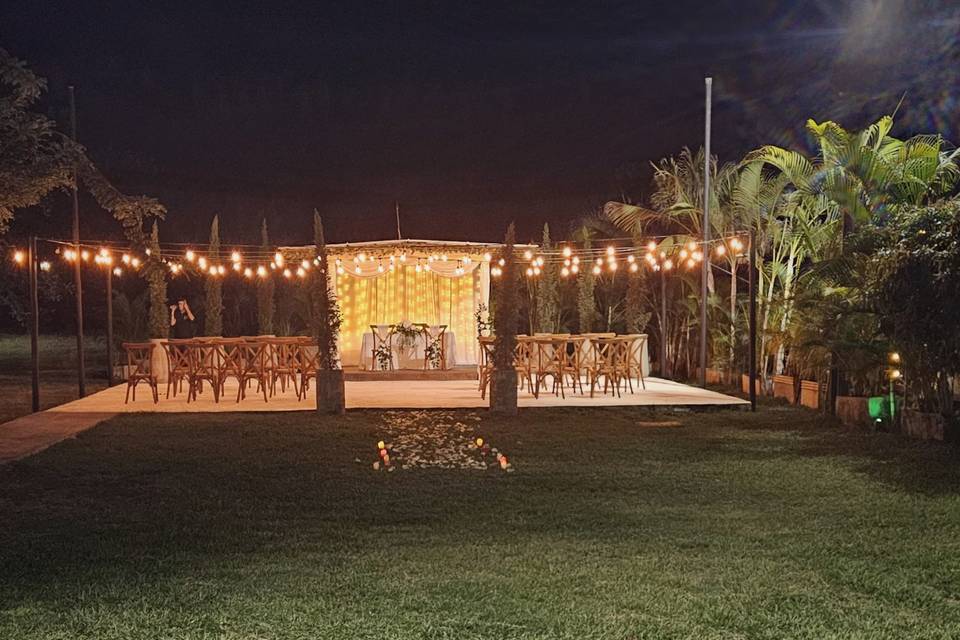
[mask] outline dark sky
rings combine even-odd
[[[801,129],[806,117],[838,119],[853,128],[894,109],[903,96],[896,134],[939,131],[956,140],[960,15],[953,3],[897,0],[794,2],[594,2],[565,7],[551,2],[390,3],[189,3],[7,2],[0,9],[0,44],[50,80],[43,108],[66,124],[66,84],[76,84],[80,137],[94,159],[124,190],[158,196],[170,209],[163,240],[204,241],[211,216],[219,212],[225,241],[252,241],[265,214],[277,242],[306,242],[314,206],[324,215],[332,241],[380,239],[394,236],[393,201],[400,201],[405,237],[499,240],[508,221],[517,220],[521,239],[531,238],[544,221],[566,228],[608,198],[647,196],[650,161],[703,142],[703,76],[715,76],[714,151],[730,162],[762,143],[805,145]],[[102,235],[113,229],[105,213],[84,206],[85,227]]]

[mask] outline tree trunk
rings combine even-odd
[[[491,412],[499,415],[514,416],[518,414],[517,374],[514,370],[495,370],[491,376],[490,399],[489,407]]]
[[[316,395],[317,413],[328,415],[339,415],[345,413],[345,392],[344,375],[342,369],[334,370],[321,370],[317,372],[316,387]]]

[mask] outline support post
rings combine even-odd
[[[757,299],[756,248],[756,231],[751,229],[749,240],[749,397],[752,411],[756,411],[757,353],[756,355],[757,330],[756,321]]]
[[[32,411],[37,413],[40,409],[39,372],[39,351],[38,284],[37,237],[32,235],[29,239],[28,252],[28,269],[30,302],[31,356]]]
[[[709,254],[710,228],[710,187],[712,99],[712,77],[705,77],[705,142],[703,212],[702,227],[702,246],[703,258],[701,266],[700,355],[700,387],[706,387],[707,345],[707,326],[708,282],[710,266]]]
[[[113,316],[112,293],[112,265],[107,264],[106,267],[106,306],[107,316],[106,320],[107,326],[106,349],[107,367],[107,378],[108,386],[112,386],[114,381],[113,352]]]
[[[667,313],[666,290],[666,280],[665,269],[661,263],[660,268],[661,310],[661,318],[660,371],[660,375],[665,378],[668,376],[667,353],[668,355],[667,342]]]
[[[74,266],[74,275],[76,310],[77,353],[78,391],[78,396],[82,399],[85,395],[85,367],[82,288],[79,214],[78,189],[78,172],[74,163],[73,178],[72,201],[73,214],[72,223],[72,234],[73,248],[76,252]],[[69,93],[71,133],[73,142],[77,142],[75,96],[73,84],[68,87]]]

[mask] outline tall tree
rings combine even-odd
[[[328,257],[321,217],[315,209],[314,214],[315,265],[311,280],[311,299],[313,312],[314,330],[317,339],[318,353],[316,397],[318,413],[333,414],[343,413],[345,409],[344,380],[338,350],[338,339],[342,318],[329,277]]]
[[[274,289],[274,282],[268,273],[268,277],[260,278],[257,282],[257,314],[259,333],[263,335],[270,335],[274,333],[274,318],[275,312]],[[266,218],[263,218],[261,228],[261,252],[265,255],[269,255],[272,249],[269,240]]]
[[[16,210],[36,204],[51,191],[66,188],[73,183],[72,172],[76,149],[70,140],[57,132],[55,122],[32,109],[46,87],[46,81],[33,73],[24,62],[13,57],[0,47],[0,233],[5,231]]]
[[[158,339],[167,337],[169,332],[169,311],[167,305],[167,294],[166,271],[165,265],[160,260],[161,252],[157,222],[154,220],[148,245],[150,253],[145,262],[142,270],[144,277],[147,281],[149,290],[149,319],[148,328],[150,337]]]
[[[579,332],[588,333],[592,331],[597,315],[595,297],[595,283],[596,277],[593,272],[591,264],[584,263],[579,270],[577,281],[577,306],[579,322]],[[588,234],[584,234],[583,248],[586,254],[591,248],[591,242]]]
[[[559,331],[559,306],[558,271],[548,264],[537,281],[536,316],[537,331],[553,333]],[[553,248],[548,224],[544,224],[541,245],[541,249],[545,254],[549,255]]]
[[[517,411],[517,396],[516,373],[514,362],[516,345],[518,301],[518,272],[514,253],[515,237],[515,224],[511,223],[508,227],[500,254],[502,260],[501,275],[496,292],[496,298],[494,324],[496,332],[493,353],[494,372],[491,380],[490,405],[491,411],[507,415],[515,415]]]
[[[222,315],[223,308],[222,293],[222,282],[218,276],[207,274],[204,282],[205,288],[205,312],[204,327],[206,336],[221,336],[223,332]],[[208,257],[211,268],[219,264],[220,260],[219,218],[215,215],[211,224],[208,252]]]

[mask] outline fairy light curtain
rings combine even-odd
[[[474,313],[480,304],[489,304],[489,265],[480,258],[467,264],[454,260],[432,262],[411,260],[404,264],[396,262],[392,266],[372,259],[360,264],[344,263],[340,269],[331,261],[330,273],[335,275],[336,294],[342,315],[340,345],[342,362],[347,366],[357,365],[365,354],[360,353],[363,334],[370,331],[370,324],[425,323],[433,325],[447,325],[447,330],[455,332],[457,364],[476,364],[478,356]]]

